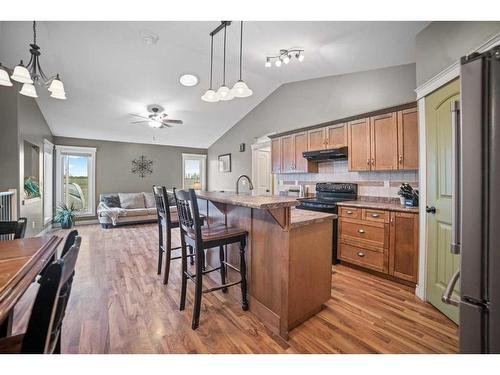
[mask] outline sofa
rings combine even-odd
[[[102,227],[107,229],[113,226],[124,224],[131,224],[156,222],[158,218],[157,214],[155,201],[153,193],[139,192],[141,193],[114,193],[100,194],[100,199],[97,211],[98,220]],[[173,201],[173,197],[169,192],[169,203],[171,212],[176,212],[177,210]]]

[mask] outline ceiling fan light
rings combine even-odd
[[[275,66],[278,67],[280,67],[282,64],[281,59],[277,59],[275,62]]]
[[[6,70],[3,69],[0,64],[0,85],[3,86],[13,86],[13,85]]]
[[[231,94],[232,93],[234,97],[242,98],[252,96],[253,92],[247,85],[243,80],[240,80],[236,82],[231,90]]]
[[[213,90],[212,89],[208,89],[201,98],[203,101],[208,102],[215,102],[219,101],[219,99],[216,92]]]
[[[65,100],[67,99],[66,94],[64,91],[53,91],[50,96],[52,98],[63,100]]]
[[[218,89],[217,94],[217,98],[222,101],[228,101],[233,99],[234,97],[234,96],[231,91],[227,86],[223,85]]]
[[[37,98],[38,96],[34,85],[29,83],[24,83],[20,92],[22,95],[34,98]]]
[[[155,128],[160,128],[162,127],[162,123],[157,121],[149,121],[148,124],[150,127]]]
[[[304,54],[300,53],[299,52],[297,58],[299,62],[302,62],[304,59]]]
[[[289,55],[285,55],[287,56],[283,57],[283,61],[286,65],[287,64],[290,62],[290,58]]]
[[[11,79],[18,82],[22,83],[33,84],[33,81],[27,68],[23,66],[21,61],[21,63],[15,67],[12,76],[11,74]]]

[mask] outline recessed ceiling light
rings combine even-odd
[[[144,43],[148,45],[153,45],[157,43],[159,39],[159,37],[157,34],[150,30],[146,29],[142,29],[141,31],[140,29],[140,35]]]
[[[198,77],[194,75],[190,74],[185,74],[181,76],[180,75],[179,81],[181,84],[182,85],[188,87],[196,86],[198,83]]]

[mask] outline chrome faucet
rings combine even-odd
[[[237,180],[236,183],[236,194],[239,194],[239,183],[242,178],[244,178],[248,180],[249,185],[249,189],[252,190],[254,189],[251,179],[246,175],[240,175]]]

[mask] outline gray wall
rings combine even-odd
[[[451,22],[439,21],[441,22],[433,22],[416,36],[416,71],[417,87],[441,71],[454,63],[461,57],[480,45],[485,41],[496,34],[500,33],[500,22]]]
[[[0,130],[1,134],[0,139],[0,191],[5,191],[9,189],[17,189],[19,186],[19,163],[18,140],[17,113],[17,91],[12,87],[0,86]]]
[[[251,146],[257,138],[272,132],[280,132],[333,120],[409,102],[415,100],[415,64],[404,65],[350,74],[325,77],[282,85],[214,143],[208,150],[208,189],[213,190],[234,190],[234,185],[238,175],[245,173],[251,176]],[[219,173],[217,166],[217,155],[232,153],[232,173]],[[246,152],[239,153],[239,143],[247,143]]]
[[[164,185],[168,187],[181,187],[182,163],[182,153],[206,154],[207,150],[203,149],[156,145],[118,142],[83,139],[60,137],[55,136],[54,141],[56,145],[63,145],[93,147],[97,147],[96,160],[96,205],[100,193],[152,191],[152,185]],[[153,161],[153,174],[143,178],[131,173],[131,161],[142,155]]]

